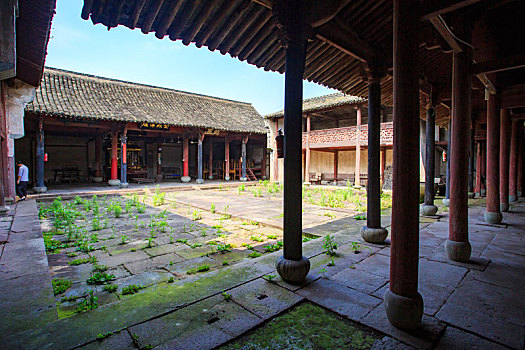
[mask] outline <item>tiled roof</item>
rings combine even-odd
[[[112,79],[51,68],[46,67],[41,85],[37,89],[34,101],[26,107],[26,111],[43,114],[63,117],[117,121],[122,122],[151,122],[167,124],[178,126],[211,128],[219,130],[253,133],[266,133],[265,125],[262,117],[251,104],[180,91],[171,89],[121,81]]]
[[[303,100],[303,113],[312,112],[318,111],[330,108],[346,105],[362,104],[368,100],[355,96],[348,95],[341,93],[335,93]],[[282,109],[281,111],[269,114],[264,117],[270,119],[284,117],[284,112]]]

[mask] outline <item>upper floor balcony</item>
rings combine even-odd
[[[368,125],[361,125],[358,139],[358,126],[343,127],[328,129],[314,130],[309,132],[309,145],[311,149],[334,148],[353,148],[357,146],[359,138],[359,145],[368,145]],[[380,144],[383,146],[391,146],[393,143],[393,122],[387,122],[385,123],[381,123],[380,136]],[[305,149],[308,142],[308,133],[303,131],[302,140],[302,148]]]

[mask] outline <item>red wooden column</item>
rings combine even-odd
[[[385,180],[386,159],[386,147],[383,147],[382,151],[381,160],[381,189],[383,185]]]
[[[419,75],[417,67],[417,53],[418,42],[414,33],[418,33],[419,23],[419,0],[394,0],[393,25],[393,87],[394,95],[393,118],[393,199],[391,229],[390,286],[385,295],[385,311],[391,324],[401,329],[412,330],[420,327],[423,311],[423,299],[418,292],[419,228]]]
[[[226,136],[225,139],[225,175],[224,180],[229,181],[230,179],[229,173],[230,167],[230,140],[228,136]]]
[[[309,179],[310,181],[310,174],[309,176],[310,168],[310,160],[311,156],[310,143],[311,119],[311,117],[309,113],[305,116],[307,117],[306,124],[306,141],[305,162],[305,168],[304,183],[308,185],[310,184]]]
[[[309,9],[303,0],[282,0],[275,3],[275,9],[279,20],[283,26],[285,34],[282,39],[287,41],[285,61],[284,129],[284,192],[283,205],[284,209],[283,216],[283,255],[276,261],[276,269],[283,280],[292,283],[302,283],[310,269],[310,260],[302,254],[302,127],[303,76],[305,65],[307,38],[305,16]]]
[[[471,133],[470,129],[471,113],[471,80],[470,69],[472,62],[472,51],[470,47],[463,46],[463,52],[453,53],[452,119],[450,157],[450,176],[449,237],[445,244],[445,250],[449,259],[456,261],[466,262],[470,260],[471,246],[468,240],[468,198],[469,176],[469,154]],[[470,43],[471,33],[467,23],[457,29],[464,40]]]
[[[517,194],[518,198],[522,196],[525,192],[523,187],[524,183],[523,178],[524,170],[523,172],[524,162],[523,164],[524,156],[524,132],[523,134],[524,129],[521,125],[523,121],[520,121],[520,126],[518,132],[518,150],[517,154],[518,158],[517,181]]]
[[[127,188],[129,185],[127,181],[127,123],[122,130],[121,133],[121,167],[121,180],[120,187]]]
[[[181,177],[181,181],[186,183],[190,181],[192,179],[189,175],[189,138],[187,134],[183,135],[183,155],[182,159],[183,163],[183,176]]]
[[[209,140],[209,161],[208,159],[209,164],[208,171],[209,169],[208,179],[213,179],[213,139],[210,135]]]
[[[481,196],[481,170],[482,166],[481,163],[482,153],[481,155],[482,144],[481,142],[477,142],[476,157],[476,177],[475,194],[476,198]]]
[[[487,104],[487,135],[486,186],[487,195],[486,204],[486,210],[484,214],[485,221],[492,224],[499,223],[502,221],[502,215],[500,211],[499,180],[499,169],[500,127],[499,102],[496,96],[490,93]]]
[[[487,155],[487,142],[485,141],[481,141],[481,175],[482,179],[481,184],[481,188],[480,192],[481,196],[486,196],[486,181],[487,175],[486,171]]]
[[[267,158],[266,160],[267,154],[267,142],[266,137],[265,137],[263,145],[261,163],[261,176],[263,180],[265,180],[267,179],[266,168],[266,164]]]
[[[358,107],[356,113],[357,118],[356,129],[356,149],[355,170],[355,178],[354,185],[356,186],[360,186],[360,167],[361,149],[360,144],[361,124],[361,120],[362,118],[361,113],[361,109],[362,108]]]
[[[102,171],[101,158],[101,136],[97,136],[95,139],[95,175],[93,179],[94,183],[99,183],[103,181]]]
[[[509,184],[509,193],[508,198],[509,202],[514,202],[518,200],[517,193],[517,175],[518,159],[517,155],[518,149],[518,137],[519,123],[517,119],[512,121],[511,131],[510,154]]]
[[[118,160],[117,162],[118,154],[118,133],[114,130],[111,135],[111,172],[111,176],[109,182],[108,180],[109,185],[116,186],[120,185],[120,181],[118,178]]]
[[[500,168],[499,166],[500,174],[499,178],[500,180],[499,187],[500,185],[500,212],[507,212],[509,209],[509,203],[508,199],[509,193],[509,160],[510,142],[509,137],[510,131],[509,109],[501,109],[500,114],[500,156],[499,160]]]
[[[334,157],[334,181],[337,182],[338,172],[338,151],[334,151],[333,155]]]

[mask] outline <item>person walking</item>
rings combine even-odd
[[[19,166],[18,175],[17,181],[16,192],[19,197],[21,202],[22,201],[26,199],[27,192],[26,194],[27,187],[27,184],[29,180],[28,177],[28,167],[23,164],[19,159],[16,164]]]

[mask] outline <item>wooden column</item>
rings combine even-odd
[[[338,151],[334,151],[333,155],[334,159],[334,181],[337,182],[338,172]]]
[[[509,173],[509,193],[508,198],[509,202],[514,202],[518,200],[517,193],[517,175],[518,159],[517,155],[518,149],[518,139],[519,121],[513,119],[511,129],[510,153],[510,157],[509,166],[510,164]]]
[[[120,186],[123,187],[128,187],[127,176],[127,124],[123,129],[121,135],[121,181]]]
[[[274,183],[279,181],[278,160],[277,147],[277,143],[274,136],[273,142],[274,146],[273,157],[273,179]],[[279,135],[278,119],[275,119],[275,136]]]
[[[276,264],[276,269],[283,280],[293,283],[299,283],[303,282],[310,269],[310,261],[302,255],[302,163],[302,132],[301,128],[303,89],[303,76],[305,65],[305,58],[307,41],[305,29],[306,25],[303,17],[308,10],[303,0],[284,0],[276,3],[276,9],[286,34],[283,39],[288,39],[286,50],[285,65],[284,130],[284,195],[283,256],[279,258]]]
[[[509,136],[510,127],[509,110],[507,109],[500,109],[500,156],[499,160],[500,168],[499,166],[500,172],[499,180],[500,192],[500,212],[507,212],[509,209],[509,203],[508,199],[509,191],[509,147],[510,143]]]
[[[208,171],[209,169],[208,179],[213,179],[213,140],[211,136],[209,138],[209,157],[208,164],[209,162]]]
[[[381,162],[381,187],[383,186],[385,179],[386,160],[386,147],[383,147],[382,151]]]
[[[476,180],[475,193],[476,197],[480,197],[481,195],[481,167],[482,169],[481,161],[482,153],[481,155],[482,144],[481,142],[477,142],[476,157]]]
[[[499,101],[495,95],[490,94],[487,103],[487,139],[486,190],[487,194],[486,205],[486,210],[484,214],[485,221],[492,224],[502,222],[502,215],[500,211],[499,180],[499,170],[500,126]]]
[[[157,148],[157,162],[156,181],[159,182],[162,180],[162,141],[158,140],[160,141],[157,141],[156,150]]]
[[[310,184],[309,179],[310,181],[310,160],[311,156],[310,143],[311,119],[311,117],[309,113],[305,116],[307,117],[306,124],[306,140],[305,161],[305,168],[304,183],[306,184]]]
[[[424,202],[420,207],[420,215],[427,216],[431,216],[436,214],[438,209],[434,204],[435,190],[434,178],[435,174],[435,110],[433,106],[431,106],[427,109],[426,118],[426,127],[425,131],[426,135],[426,140],[425,179],[425,187]]]
[[[443,205],[448,207],[449,206],[450,194],[450,155],[452,151],[452,141],[451,137],[452,133],[452,126],[451,119],[450,119],[448,124],[447,137],[447,148],[446,173],[446,180],[445,197],[442,201]]]
[[[470,133],[469,156],[468,161],[469,159],[468,178],[468,186],[469,198],[473,198],[474,196],[474,186],[475,182],[474,175],[474,166],[475,160],[474,156],[475,152],[475,141],[474,143],[475,135],[475,130],[472,124],[471,126]]]
[[[192,179],[189,175],[189,138],[187,134],[183,134],[183,155],[182,159],[183,163],[183,176],[181,177],[181,181],[186,183],[190,181]]]
[[[226,136],[225,139],[225,175],[224,179],[227,181],[231,180],[230,179],[229,173],[230,167],[230,140],[228,136]]]
[[[385,310],[390,323],[401,329],[412,330],[420,327],[423,310],[423,300],[418,291],[419,203],[419,75],[417,67],[417,37],[413,34],[419,32],[419,0],[394,0],[393,25],[393,87],[394,91],[393,122],[394,135],[393,146],[393,198],[391,232],[390,285],[385,295]]]
[[[360,162],[361,154],[360,140],[361,130],[361,107],[358,107],[356,113],[357,118],[356,129],[356,148],[355,169],[355,178],[354,185],[356,186],[360,186]]]
[[[246,136],[247,137],[242,137],[241,142],[241,160],[242,164],[241,169],[241,175],[240,180],[243,181],[247,181],[247,153],[246,146],[247,148],[248,137]]]
[[[198,137],[197,156],[197,176],[196,183],[201,185],[204,181],[203,180],[203,153],[202,146],[204,138],[204,133],[200,132]]]
[[[462,52],[453,54],[452,119],[452,124],[450,162],[450,188],[449,237],[445,244],[445,250],[449,259],[456,261],[466,262],[470,261],[471,247],[468,238],[468,205],[469,165],[470,133],[471,109],[471,79],[472,50],[464,45]],[[471,31],[468,22],[458,27],[462,37],[470,43]]]
[[[47,191],[47,189],[44,184],[44,158],[45,154],[44,147],[44,134],[43,117],[41,116],[38,121],[36,133],[36,159],[35,176],[35,187],[33,187],[33,191],[37,193],[43,193]]]
[[[110,179],[108,183],[113,186],[117,186],[120,185],[120,181],[118,178],[118,133],[114,130],[111,135],[111,168]]]
[[[95,139],[95,175],[93,179],[94,182],[99,183],[103,181],[102,169],[101,154],[101,136],[97,136]]]
[[[486,171],[487,155],[487,142],[482,140],[481,145],[481,188],[480,192],[481,196],[486,196],[486,181],[487,175]]]
[[[374,77],[370,83],[368,89],[368,169],[367,198],[367,225],[361,228],[360,234],[365,241],[372,243],[383,243],[388,235],[388,231],[381,227],[381,200],[380,177],[380,142],[381,94],[380,77]]]
[[[525,194],[524,187],[525,182],[523,178],[524,172],[524,151],[525,153],[524,144],[524,138],[525,136],[523,131],[525,131],[521,125],[524,121],[520,121],[520,126],[518,132],[518,155],[517,153],[518,158],[517,181],[517,194],[518,198]]]
[[[261,176],[263,180],[266,180],[267,178],[266,168],[267,154],[267,142],[266,137],[263,144],[262,156],[261,161]]]

